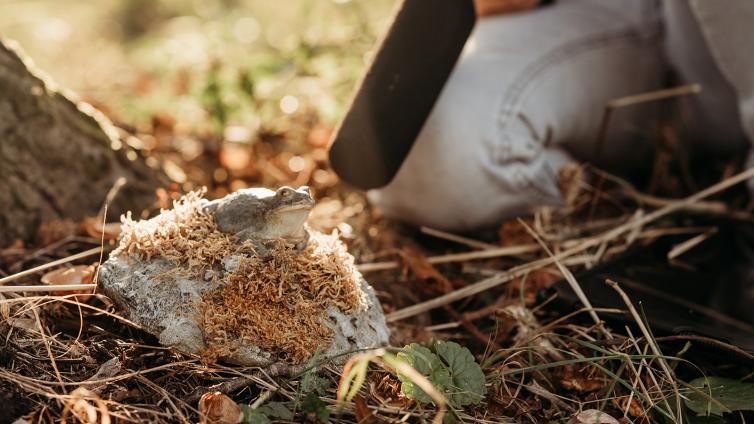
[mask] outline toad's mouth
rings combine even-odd
[[[287,212],[289,212],[301,210],[311,210],[313,206],[311,203],[300,203],[302,204],[297,204],[289,205],[281,207],[276,210],[276,213]]]

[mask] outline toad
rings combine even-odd
[[[282,239],[291,244],[299,251],[306,246],[309,236],[305,223],[314,204],[314,201],[307,186],[303,186],[297,189],[282,187],[276,191],[260,188],[241,189],[224,198],[205,203],[205,210],[212,215],[217,226],[223,232],[235,234],[241,242],[248,240],[252,242],[259,255],[266,256],[266,249],[265,244],[270,241]]]

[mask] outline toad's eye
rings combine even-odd
[[[283,197],[286,197],[290,195],[290,191],[292,190],[286,188],[286,189],[281,190],[280,194],[282,198]]]

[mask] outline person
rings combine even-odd
[[[464,231],[492,225],[542,205],[561,205],[563,200],[557,184],[560,170],[571,161],[588,161],[613,172],[646,164],[651,155],[662,102],[642,102],[613,110],[605,136],[599,136],[605,108],[610,101],[671,86],[699,84],[701,92],[670,100],[682,105],[669,121],[688,150],[701,154],[741,154],[754,134],[754,56],[751,49],[754,32],[754,1],[667,0],[560,0],[541,6],[534,0],[474,0],[478,21],[456,65],[398,173],[388,185],[368,192],[369,200],[387,216],[440,229]]]

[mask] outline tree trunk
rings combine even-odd
[[[162,181],[161,176],[149,168],[139,159],[131,161],[126,156],[126,146],[119,139],[117,131],[104,116],[90,105],[75,100],[71,94],[65,93],[34,67],[31,62],[12,42],[0,40],[0,248],[17,239],[31,239],[40,223],[65,218],[76,220],[95,215],[101,207],[107,193],[118,178],[123,177],[128,181],[110,208],[110,218],[126,210],[140,211],[154,201],[154,189]]]

